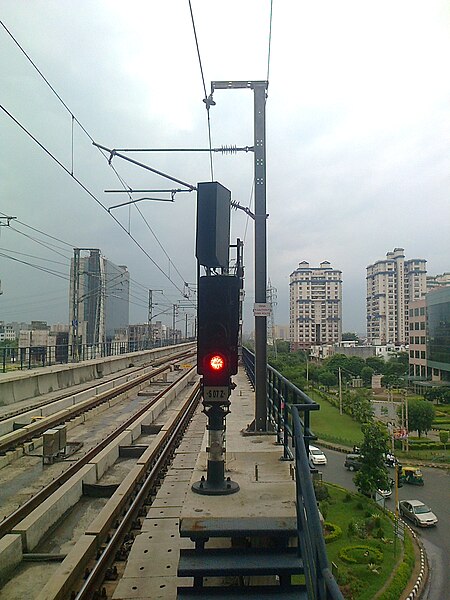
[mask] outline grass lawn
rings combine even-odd
[[[321,439],[341,445],[346,446],[353,447],[353,445],[360,445],[363,438],[361,431],[361,424],[356,422],[349,416],[345,414],[339,415],[339,409],[335,407],[311,390],[309,393],[310,397],[320,405],[320,410],[312,412],[311,425],[313,432]]]
[[[401,543],[399,539],[394,546],[393,521],[374,502],[358,494],[352,494],[337,486],[326,484],[330,497],[320,502],[321,513],[325,515],[325,522],[339,526],[342,532],[340,536],[327,543],[327,553],[339,585],[345,597],[354,600],[371,600],[387,581],[391,575],[401,552]],[[348,562],[342,558],[342,552],[345,547],[347,556],[361,562]]]

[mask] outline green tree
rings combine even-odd
[[[399,388],[403,386],[405,381],[401,379],[398,375],[394,373],[389,373],[391,374],[384,375],[381,380],[381,383],[383,387],[390,387]]]
[[[323,361],[323,365],[325,369],[334,373],[337,375],[340,368],[346,370],[348,365],[348,360],[349,360],[347,356],[343,354],[335,354],[328,358]]]
[[[351,394],[351,402],[348,413],[358,422],[365,423],[373,419],[373,408],[371,400],[371,393],[369,390],[359,389]]]
[[[334,386],[338,383],[336,375],[332,372],[327,370],[323,370],[319,375],[319,383],[324,386],[325,386],[327,390],[332,386]]]
[[[310,362],[309,367],[309,378],[311,382],[318,383],[319,381],[319,377],[323,369],[316,364]]]
[[[450,402],[450,390],[442,387],[432,387],[427,389],[424,394],[424,398],[429,401],[438,403],[446,404]]]
[[[386,364],[383,358],[382,358],[378,356],[371,356],[373,357],[368,357],[365,362],[366,366],[370,367],[374,369],[375,374],[384,374],[386,371]]]
[[[433,405],[423,400],[411,400],[408,404],[408,431],[417,431],[420,439],[422,433],[427,434],[431,427],[435,414],[435,410]]]
[[[355,377],[360,377],[362,369],[366,366],[365,360],[360,357],[350,356],[348,359],[346,367],[347,371]]]
[[[400,352],[395,355],[390,357],[386,365],[386,375],[397,375],[398,377],[402,377],[408,374],[409,368],[409,357],[408,353],[404,352]]]
[[[444,448],[446,451],[446,444],[448,443],[449,435],[449,431],[445,430],[440,430],[439,433],[439,438],[442,444],[444,444]]]
[[[361,429],[364,437],[362,444],[360,448],[362,457],[361,460],[361,468],[354,477],[355,484],[360,492],[367,494],[372,494],[378,489],[387,489],[389,486],[389,478],[387,469],[384,462],[385,455],[389,450],[389,437],[385,427],[379,422],[372,421],[362,425]]]
[[[286,354],[290,352],[290,344],[287,340],[277,339],[276,342],[277,352],[280,353]]]
[[[365,385],[369,386],[371,385],[372,377],[373,373],[374,375],[374,370],[372,367],[366,366],[361,369],[360,377],[362,378]]]
[[[356,333],[354,332],[346,332],[342,333],[342,341],[358,341],[359,343],[359,339]]]
[[[424,393],[424,397],[427,401],[439,403],[440,399],[441,399],[442,391],[440,388],[434,387],[432,387],[427,389]]]

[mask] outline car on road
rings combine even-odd
[[[362,458],[360,454],[347,454],[345,459],[344,466],[350,471],[356,471],[360,469],[362,465]]]
[[[327,463],[327,459],[325,455],[322,450],[314,446],[310,445],[309,446],[309,458],[310,462],[314,465],[326,465]]]
[[[409,519],[416,525],[422,527],[427,527],[436,525],[438,521],[436,516],[426,504],[418,500],[403,500],[399,502],[399,511],[401,516]]]

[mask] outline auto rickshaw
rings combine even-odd
[[[423,486],[424,484],[423,476],[421,471],[419,468],[410,466],[403,466],[400,477],[400,481],[407,484]]]

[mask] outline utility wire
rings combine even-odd
[[[59,272],[25,261],[19,259],[0,252],[0,256],[32,267],[37,269],[65,280],[70,281],[67,276]]]
[[[59,261],[52,260],[37,256],[28,254],[10,249],[6,248],[0,248],[0,251],[9,252],[14,254],[18,254],[26,257],[53,263],[58,265],[67,266],[67,263],[63,263]]]
[[[133,241],[148,258],[152,263],[172,284],[183,296],[184,293],[173,280],[156,262],[139,242],[122,224],[113,214],[109,212],[106,206],[96,197],[94,193],[89,190],[86,185],[67,169],[63,163],[58,159],[32,134],[2,105],[0,103],[0,109],[14,122],[55,162],[93,199],[119,226]]]
[[[200,53],[199,45],[196,30],[193,12],[191,2],[191,0],[188,0],[193,30],[197,52],[202,81],[204,92],[204,102],[206,106],[207,114],[208,135],[209,143],[210,165],[211,177],[211,181],[214,181],[212,150],[211,128],[210,115],[209,111],[212,101],[208,97],[202,63]]]
[[[267,75],[266,80],[268,83],[269,79],[270,68],[271,48],[272,29],[273,7],[273,0],[271,0],[270,5],[269,31],[268,50],[267,71]]]
[[[9,30],[4,23],[0,19],[0,23],[10,37],[51,90],[71,116],[72,130],[72,158],[70,171],[66,168],[55,158],[34,138],[33,139],[72,177],[82,186],[85,191],[106,210],[102,203],[96,199],[94,195],[74,176],[73,167],[73,123],[76,122],[93,144],[97,147],[99,151],[108,163],[129,196],[131,201],[132,197],[128,190],[131,188],[129,187],[112,164],[107,155],[103,150],[96,145],[94,139],[83,125],[75,116],[71,110],[40,70],[35,63]],[[114,219],[162,273],[169,279],[176,289],[181,292],[173,280],[172,281],[143,248],[115,217]],[[206,86],[205,88],[205,96],[206,94]],[[185,279],[180,276],[182,280]]]
[[[72,249],[78,245],[71,244],[34,227],[18,219],[15,222],[20,224],[37,232],[41,234],[68,246]],[[36,238],[32,237],[10,225],[10,229],[34,241],[52,251],[60,255],[64,258],[70,259],[71,255],[69,256],[61,254],[52,248],[51,249],[51,244],[46,244],[40,240]],[[134,285],[141,288],[146,292],[148,292],[148,285],[145,285],[130,277],[128,281]],[[6,216],[6,214],[0,211],[0,214]],[[41,259],[44,260],[50,260],[48,259]],[[59,247],[55,246],[57,248]]]
[[[48,244],[15,228],[10,226],[10,229],[23,236],[35,242],[49,250],[55,253],[64,258],[69,259],[70,257],[61,253],[53,248],[51,244]]]

